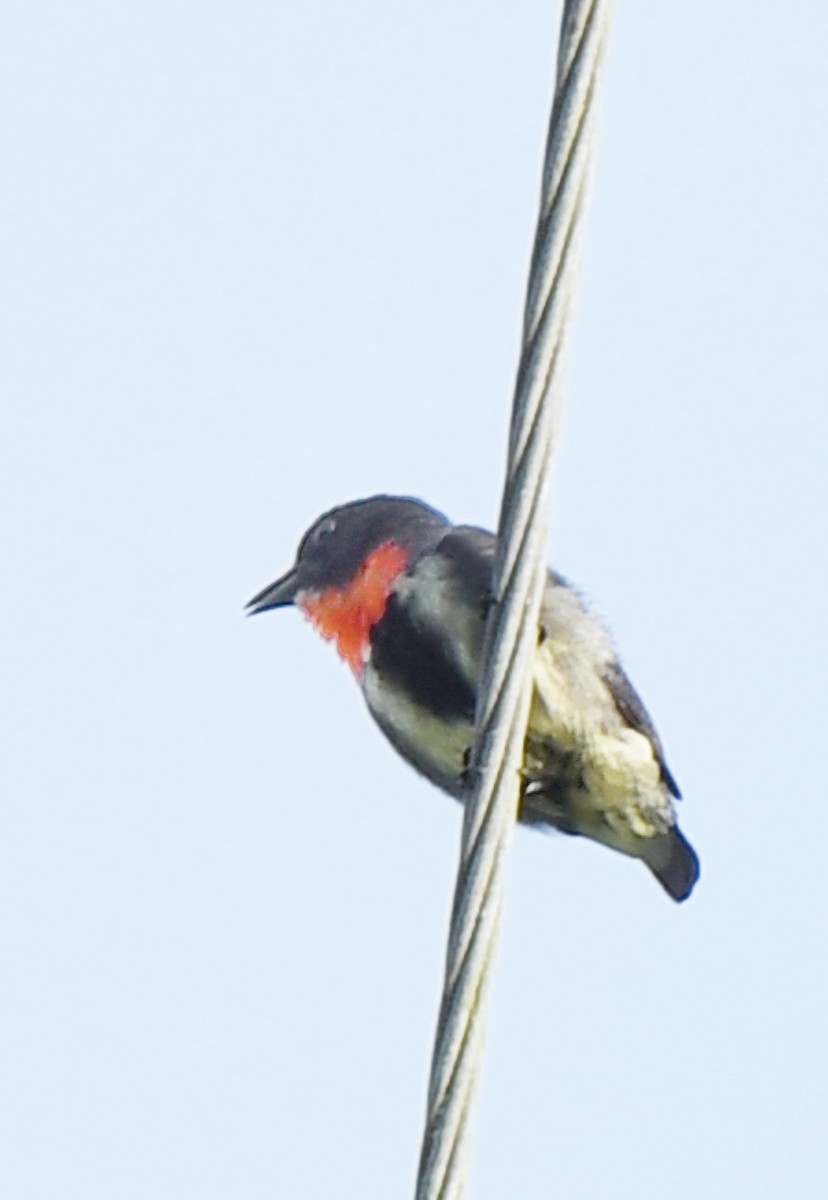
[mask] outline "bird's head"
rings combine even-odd
[[[362,674],[370,644],[370,631],[382,617],[397,579],[418,556],[438,542],[449,525],[444,517],[419,501],[406,498],[378,496],[337,507],[322,515],[303,536],[293,568],[254,597],[247,606],[248,615],[292,604],[297,605],[325,638],[335,639],[339,652],[359,678]]]

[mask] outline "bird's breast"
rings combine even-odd
[[[351,667],[357,677],[361,676],[370,651],[370,632],[383,617],[394,583],[406,566],[408,559],[406,549],[390,541],[378,547],[367,556],[355,578],[345,586],[328,588],[323,591],[300,593],[298,604],[319,633],[326,639],[334,640],[340,655]]]
[[[397,679],[378,672],[372,657],[368,662],[362,681],[362,687],[369,710],[377,723],[396,750],[417,770],[435,784],[456,797],[462,791],[462,778],[473,733],[472,722],[461,716],[440,715],[424,704]]]

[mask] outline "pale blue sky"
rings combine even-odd
[[[458,4],[52,3],[7,4],[1,33],[4,400],[0,413],[4,585],[0,871],[0,1172],[4,1200],[202,1200],[411,1195],[459,834],[459,809],[398,761],[373,726],[347,670],[293,612],[243,621],[242,603],[290,564],[302,530],[326,506],[382,490],[420,495],[459,521],[494,522],[559,16],[556,4]],[[618,3],[614,26],[553,516],[553,559],[610,619],[629,671],[654,714],[685,797],[681,823],[702,857],[702,882],[686,906],[672,906],[643,868],[591,845],[521,831],[515,840],[473,1155],[473,1200],[822,1198],[828,1169],[828,968],[826,964],[826,412],[828,13],[816,4]]]

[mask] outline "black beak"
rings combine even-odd
[[[253,615],[257,613],[291,604],[294,600],[298,590],[298,573],[295,567],[278,580],[261,591],[246,605],[247,615]]]

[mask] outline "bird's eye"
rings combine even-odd
[[[319,543],[329,536],[334,533],[337,524],[333,518],[327,518],[317,529],[315,539]]]

